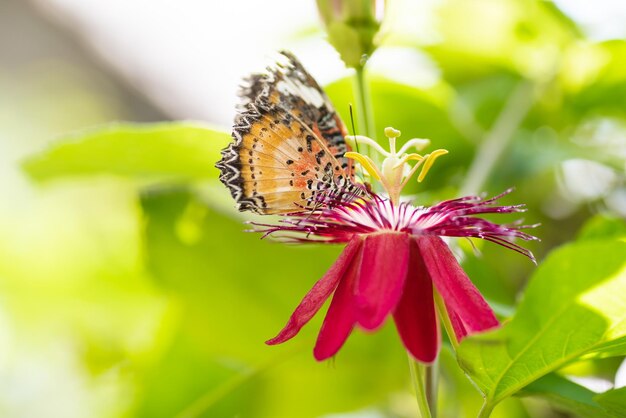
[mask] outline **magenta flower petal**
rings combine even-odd
[[[425,363],[430,363],[434,361],[439,350],[440,337],[433,296],[432,282],[421,256],[420,251],[415,241],[411,240],[409,268],[402,296],[393,314],[397,329],[405,347],[415,359]]]
[[[320,331],[314,350],[314,356],[316,360],[321,361],[334,356],[343,345],[350,334],[356,323],[356,315],[354,303],[354,290],[363,255],[363,246],[360,246],[358,253],[354,256],[350,265],[338,285]]]
[[[422,236],[416,238],[422,256],[436,289],[441,295],[449,311],[451,319],[455,317],[462,322],[463,328],[456,326],[455,331],[459,340],[469,333],[480,332],[498,326],[499,323],[490,307],[459,265],[451,251],[442,239],[436,236]]]
[[[357,251],[362,247],[363,241],[362,237],[354,236],[336,261],[326,273],[313,287],[306,295],[291,316],[287,324],[280,332],[277,336],[267,341],[266,344],[273,345],[282,343],[294,337],[300,330],[317,312],[335,289],[353,260]]]
[[[533,253],[516,243],[514,239],[533,240],[537,238],[522,231],[535,225],[497,224],[482,218],[484,214],[505,214],[525,211],[523,205],[499,206],[495,203],[502,195],[487,199],[471,196],[445,201],[430,207],[414,206],[408,202],[396,203],[365,188],[358,195],[341,189],[322,191],[314,209],[288,213],[276,224],[254,224],[259,232],[290,242],[335,243],[349,243],[340,258],[304,298],[282,331],[267,344],[279,344],[295,336],[320,308],[334,290],[334,295],[314,349],[315,359],[322,360],[335,355],[357,324],[367,330],[377,329],[391,313],[402,341],[411,355],[422,362],[431,362],[436,358],[441,339],[433,295],[435,288],[441,296],[458,341],[470,334],[486,330],[500,325],[493,312],[462,269],[441,237],[445,236],[483,239],[524,254],[534,261]]]
[[[357,319],[360,325],[369,330],[377,328],[381,325],[387,316],[396,306],[401,296],[407,273],[409,257],[410,235],[405,233],[386,232],[377,234],[367,235],[363,247],[363,256],[355,291],[355,299],[357,307]]]

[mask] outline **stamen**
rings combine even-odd
[[[433,165],[435,160],[440,156],[444,155],[448,153],[448,151],[444,149],[439,149],[434,151],[426,156],[426,160],[422,169],[418,177],[418,182],[422,182],[428,172]]]
[[[346,152],[343,157],[349,158],[355,160],[360,163],[363,168],[375,179],[379,181],[381,180],[381,175],[371,158],[365,155],[360,154],[355,152]]]
[[[428,155],[424,158],[423,158],[416,163],[411,169],[407,175],[405,176],[403,181],[399,187],[400,191],[401,190],[407,185],[409,181],[418,169],[418,168],[422,166],[428,156]]]
[[[393,203],[398,204],[401,190],[421,166],[421,171],[418,177],[418,183],[423,180],[438,157],[448,153],[448,151],[440,149],[423,156],[417,153],[406,153],[411,148],[420,150],[430,144],[429,139],[414,138],[408,141],[397,152],[396,147],[396,139],[401,135],[400,131],[388,126],[384,131],[389,143],[389,151],[384,150],[377,142],[370,138],[358,135],[346,136],[346,140],[350,141],[351,145],[364,144],[369,146],[385,157],[379,168],[370,157],[356,152],[346,152],[344,156],[355,160],[375,179],[380,181]],[[411,160],[416,162],[412,167],[408,164]]]
[[[406,155],[392,168],[397,168],[405,164],[406,162],[411,161],[421,161],[425,158],[419,154],[415,153],[410,154]]]

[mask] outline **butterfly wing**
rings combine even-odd
[[[248,210],[263,214],[287,213],[313,209],[320,202],[319,194],[342,189],[354,191],[351,162],[342,155],[349,149],[344,140],[347,131],[324,92],[293,55],[287,52],[281,52],[281,58],[263,74],[254,74],[245,80],[240,93],[242,100],[232,133],[233,141],[222,153],[222,158],[217,166],[221,171],[220,179],[230,190],[241,211]]]

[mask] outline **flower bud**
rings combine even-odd
[[[379,31],[385,0],[316,0],[320,14],[326,28],[328,40],[338,52],[346,65],[353,68],[362,67],[367,59],[375,49],[375,36]]]

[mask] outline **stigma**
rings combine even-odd
[[[420,151],[430,145],[430,140],[418,138],[409,139],[398,151],[396,147],[396,141],[402,132],[391,127],[386,127],[384,132],[389,142],[389,151],[385,150],[382,146],[372,139],[361,135],[347,136],[346,139],[354,149],[358,149],[359,144],[367,145],[382,156],[382,163],[379,167],[370,156],[355,152],[346,152],[344,156],[354,160],[360,164],[364,171],[375,180],[379,181],[393,203],[398,204],[402,190],[417,171],[421,168],[416,181],[421,182],[425,177],[437,158],[448,153],[446,149],[438,149],[428,154],[422,155],[416,152],[407,152],[411,150]]]

